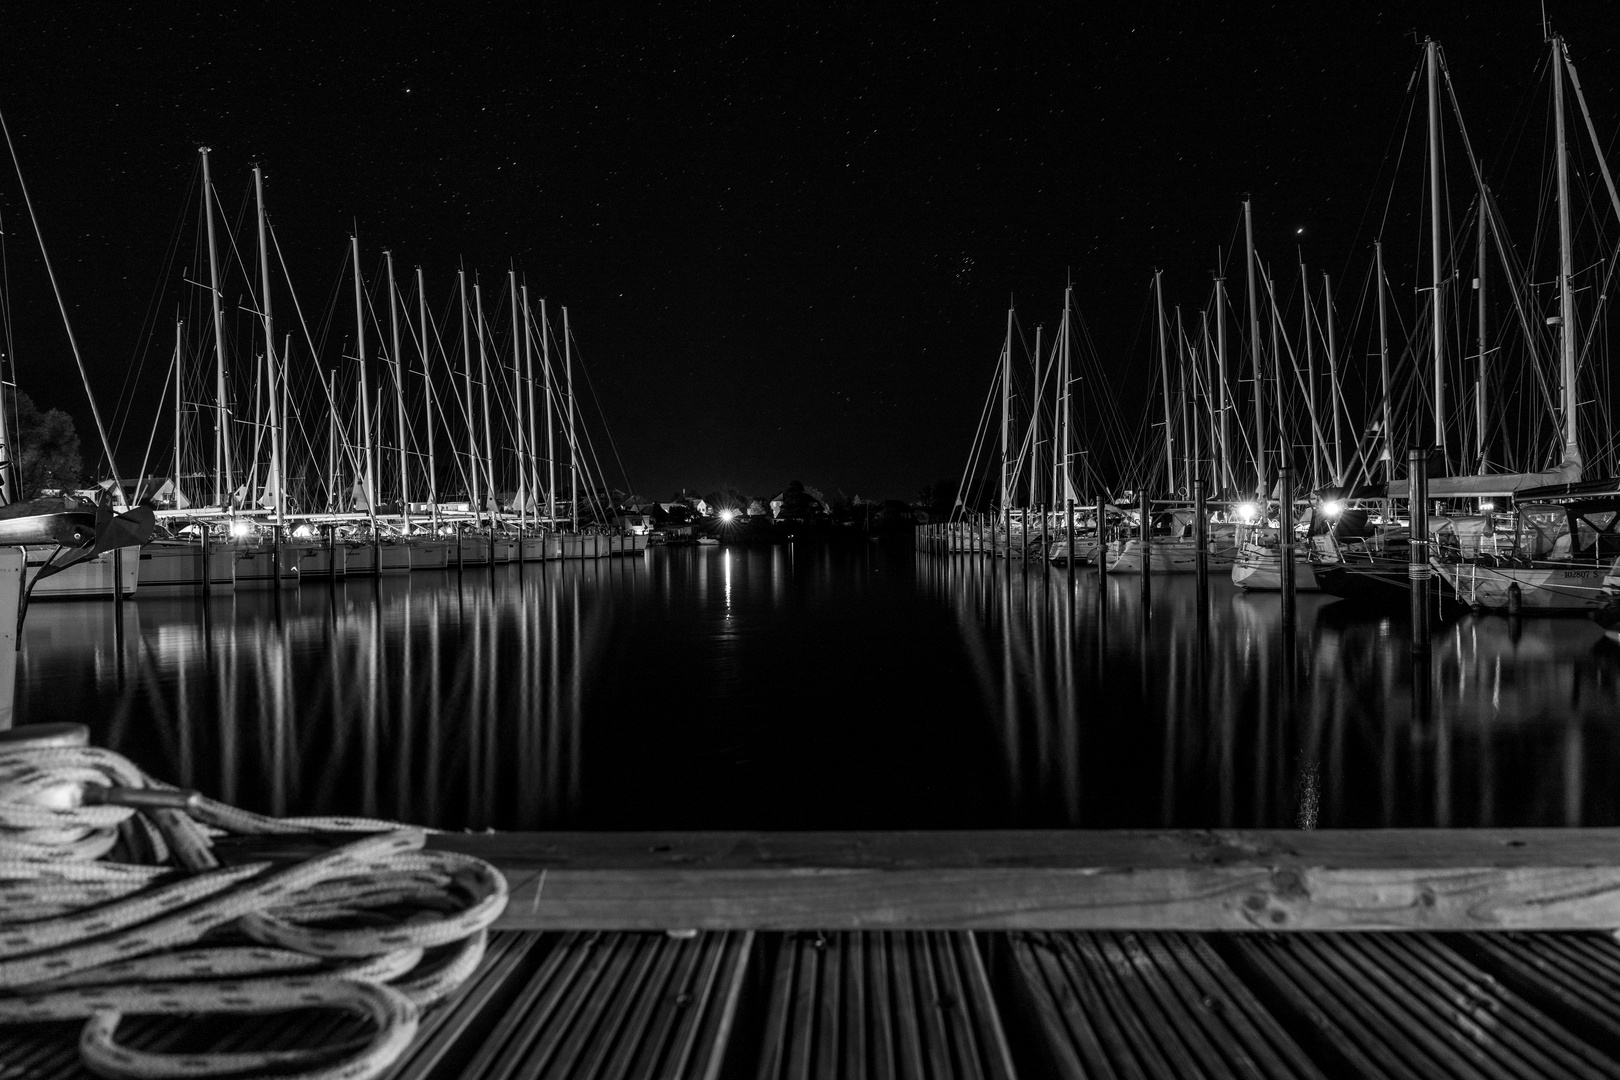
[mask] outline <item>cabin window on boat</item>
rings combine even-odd
[[[1558,557],[1559,540],[1568,536],[1569,529],[1568,514],[1563,506],[1531,505],[1520,508],[1518,533],[1515,546],[1518,554],[1532,558]],[[1562,557],[1568,557],[1568,540],[1563,544]]]
[[[1603,554],[1613,547],[1620,545],[1620,537],[1616,537],[1616,510],[1584,512],[1578,517],[1576,523],[1577,534],[1576,538],[1577,550],[1584,552],[1598,548],[1598,554]]]

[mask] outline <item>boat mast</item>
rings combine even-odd
[[[337,449],[339,434],[339,418],[337,402],[335,394],[336,373],[335,369],[327,380],[327,393],[329,405],[329,438],[327,471],[328,479],[328,513],[337,513],[342,505],[338,495]]]
[[[571,503],[571,531],[578,533],[578,449],[576,437],[576,418],[575,397],[572,385],[571,333],[567,307],[563,306],[565,369],[565,388],[568,400],[567,433],[570,457]]]
[[[175,419],[174,423],[175,445],[174,487],[176,509],[180,508],[183,498],[181,490],[182,462],[182,396],[183,352],[182,345],[183,321],[177,319],[176,330],[174,367],[175,371]],[[8,489],[5,493],[8,502],[14,492]],[[3,420],[4,408],[0,406],[0,420]]]
[[[520,529],[527,525],[528,493],[528,474],[526,464],[525,413],[521,362],[521,346],[523,339],[520,328],[520,302],[515,270],[509,269],[509,287],[511,295],[512,347],[514,378],[514,417],[513,438],[516,454],[518,477],[517,485]]]
[[[1575,316],[1572,284],[1573,265],[1563,79],[1564,45],[1562,37],[1555,34],[1552,39],[1556,137],[1557,141],[1557,174],[1560,252],[1559,285],[1560,311],[1560,401],[1564,425],[1565,457],[1578,441],[1575,392]]]
[[[1038,481],[1041,470],[1037,466],[1039,455],[1041,402],[1043,384],[1042,373],[1043,326],[1037,325],[1035,336],[1035,348],[1033,358],[1034,384],[1035,388],[1031,418],[1030,460],[1028,506],[1035,507],[1039,501]]]
[[[1426,54],[1429,137],[1431,273],[1431,310],[1433,361],[1433,417],[1435,445],[1444,453],[1446,445],[1444,423],[1445,400],[1443,367],[1444,325],[1441,290],[1442,286],[1442,272],[1439,113],[1438,80],[1438,44],[1431,39],[1425,41]]]
[[[1385,284],[1382,256],[1382,240],[1375,242],[1375,257],[1376,289],[1378,305],[1379,347],[1382,400],[1382,419],[1386,483],[1394,479],[1395,457],[1393,438]]]
[[[1487,350],[1486,274],[1487,266],[1486,254],[1488,218],[1482,192],[1479,205],[1477,267],[1475,286],[1478,309],[1478,346],[1475,395],[1476,425],[1475,455],[1479,475],[1487,473],[1487,406],[1486,370]]]
[[[271,481],[274,485],[274,507],[277,529],[285,527],[283,417],[278,389],[278,366],[274,348],[274,328],[268,256],[267,231],[261,168],[256,164],[253,171],[256,200],[261,282],[261,304],[265,335],[271,431]]]
[[[547,460],[548,466],[548,517],[549,527],[555,530],[556,512],[556,466],[554,416],[554,389],[549,353],[550,332],[545,298],[540,299],[540,323],[543,375],[545,380],[544,395],[546,406]]]
[[[1317,407],[1318,394],[1315,369],[1312,324],[1313,311],[1309,291],[1308,275],[1306,266],[1301,257],[1300,264],[1301,281],[1304,310],[1304,324],[1303,329],[1306,371],[1307,411],[1310,429],[1313,433],[1319,430]],[[1313,444],[1311,457],[1312,489],[1321,487],[1321,473],[1318,466],[1320,461],[1326,458],[1327,447]],[[1311,442],[1318,445],[1318,440],[1313,437]]]
[[[1236,495],[1237,487],[1232,465],[1229,422],[1233,404],[1229,395],[1226,311],[1226,296],[1224,286],[1224,277],[1216,275],[1215,286],[1217,372],[1219,381],[1218,406],[1219,410],[1218,425],[1223,482],[1222,495]],[[1220,266],[1220,256],[1216,261]]]
[[[204,147],[198,149],[202,159],[203,179],[203,201],[209,252],[210,286],[216,357],[216,386],[215,475],[219,507],[229,508],[229,500],[234,491],[234,477],[231,466],[228,441],[229,416],[226,392],[226,367],[216,241],[209,162],[210,148]],[[219,487],[223,477],[223,488]]]
[[[527,284],[521,290],[522,296],[524,339],[524,353],[527,400],[526,416],[527,420],[530,476],[533,487],[538,487],[538,473],[535,460],[535,451],[537,444],[535,421],[535,402],[533,360],[533,326],[530,310]],[[535,496],[531,493],[531,500]]]
[[[1335,325],[1330,278],[1326,271],[1322,273],[1324,289],[1324,311],[1326,322],[1327,367],[1330,384],[1329,406],[1332,413],[1333,447],[1333,478],[1335,485],[1342,485],[1345,480],[1341,418],[1343,413],[1342,396],[1337,369]]]
[[[1256,434],[1254,447],[1255,465],[1257,472],[1257,497],[1264,499],[1268,494],[1264,461],[1265,449],[1268,440],[1263,396],[1264,376],[1259,330],[1258,297],[1255,277],[1256,265],[1253,237],[1251,200],[1246,196],[1243,202],[1245,227],[1249,325],[1254,386],[1254,407]]]
[[[406,445],[405,391],[405,372],[399,333],[398,295],[391,250],[385,250],[388,287],[391,339],[391,364],[396,398],[396,426],[399,443],[397,451],[402,531],[407,537],[411,531],[407,474],[408,459]]]
[[[1154,286],[1161,372],[1167,479],[1168,492],[1172,497],[1177,489],[1177,478],[1175,464],[1175,438],[1171,415],[1171,386],[1169,381],[1167,327],[1165,319],[1162,291],[1162,271],[1155,269],[1154,274]]]
[[[1068,501],[1073,500],[1075,495],[1069,464],[1069,450],[1071,439],[1071,346],[1070,309],[1072,302],[1072,284],[1065,289],[1064,309],[1060,326],[1058,413],[1055,419],[1052,488],[1054,502],[1061,502],[1066,511]]]
[[[1175,351],[1177,359],[1177,395],[1176,414],[1179,420],[1183,466],[1181,470],[1186,492],[1190,497],[1192,479],[1196,476],[1199,466],[1195,452],[1192,428],[1193,420],[1189,406],[1196,400],[1196,376],[1193,370],[1193,356],[1190,341],[1186,338],[1181,305],[1174,307],[1177,346]]]
[[[359,368],[359,390],[362,428],[361,447],[363,458],[362,488],[367,505],[368,516],[375,531],[376,523],[376,495],[374,481],[374,454],[369,386],[367,374],[364,301],[359,262],[358,235],[352,235],[353,282],[357,322],[357,357]]]
[[[1002,360],[1001,474],[1000,491],[1002,513],[1006,514],[1009,528],[1011,520],[1009,503],[1011,497],[1009,471],[1009,442],[1011,379],[1011,367],[1013,320],[1013,308],[1009,306],[1007,322],[1007,329]]]
[[[481,299],[481,282],[474,278],[474,330],[477,342],[480,378],[480,389],[483,418],[486,476],[489,504],[489,524],[491,528],[495,527],[498,498],[495,484],[493,448],[492,417],[489,400],[489,376],[484,331],[484,318]]]
[[[478,459],[476,444],[477,429],[472,402],[472,363],[465,272],[458,269],[458,278],[464,365],[465,411],[467,427],[467,444],[469,492],[469,509],[475,521],[481,513],[482,506],[480,497]]]
[[[426,430],[427,458],[427,476],[431,522],[435,536],[439,530],[439,502],[437,494],[434,428],[434,405],[433,388],[430,365],[429,330],[425,297],[425,286],[422,268],[418,265],[415,270],[419,304],[420,348],[423,369],[425,398],[424,406]]]

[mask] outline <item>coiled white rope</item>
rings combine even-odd
[[[492,924],[508,903],[507,881],[493,866],[469,856],[424,850],[425,831],[389,822],[341,818],[272,819],[185,792],[151,778],[121,755],[87,746],[84,728],[42,724],[33,737],[26,726],[0,737],[0,1024],[85,1018],[78,1049],[86,1066],[103,1077],[148,1080],[273,1072],[284,1080],[365,1080],[381,1073],[411,1045],[423,1008],[450,993],[478,968]],[[170,1054],[134,1050],[115,1040],[123,1015],[267,1014],[309,1008],[345,1010],[369,1022],[370,1035],[343,1046],[255,1052]],[[300,863],[223,867],[213,853],[213,839],[222,834],[289,834],[355,832],[357,839]]]

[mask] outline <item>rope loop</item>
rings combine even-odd
[[[451,993],[477,969],[509,894],[503,874],[481,859],[425,849],[426,831],[368,818],[270,818],[185,792],[151,777],[117,753],[87,746],[42,745],[0,740],[0,1024],[85,1019],[78,1048],[84,1065],[103,1077],[133,1080],[272,1072],[299,1080],[367,1080],[382,1073],[408,1049],[418,1030],[421,1011]],[[115,1038],[125,1015],[265,1014],[306,1009],[334,1010],[355,1017],[367,1031],[331,1046],[247,1052],[174,1054],[131,1048]],[[220,835],[291,835],[354,832],[354,839],[303,861],[223,866],[212,848]]]

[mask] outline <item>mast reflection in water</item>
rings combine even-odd
[[[157,775],[271,814],[360,813],[453,828],[793,828],[1620,825],[1613,775],[1620,747],[1620,656],[1589,621],[1469,617],[1440,625],[1429,647],[1414,655],[1404,615],[1363,612],[1324,597],[1300,596],[1293,638],[1286,638],[1276,595],[1242,595],[1218,580],[1201,615],[1190,577],[1156,577],[1146,619],[1136,578],[1110,577],[1102,597],[1094,573],[925,555],[874,545],[659,550],[640,558],[307,585],[282,595],[244,591],[211,599],[142,597],[122,608],[92,603],[36,604],[25,628],[18,705],[22,723],[74,719]]]

